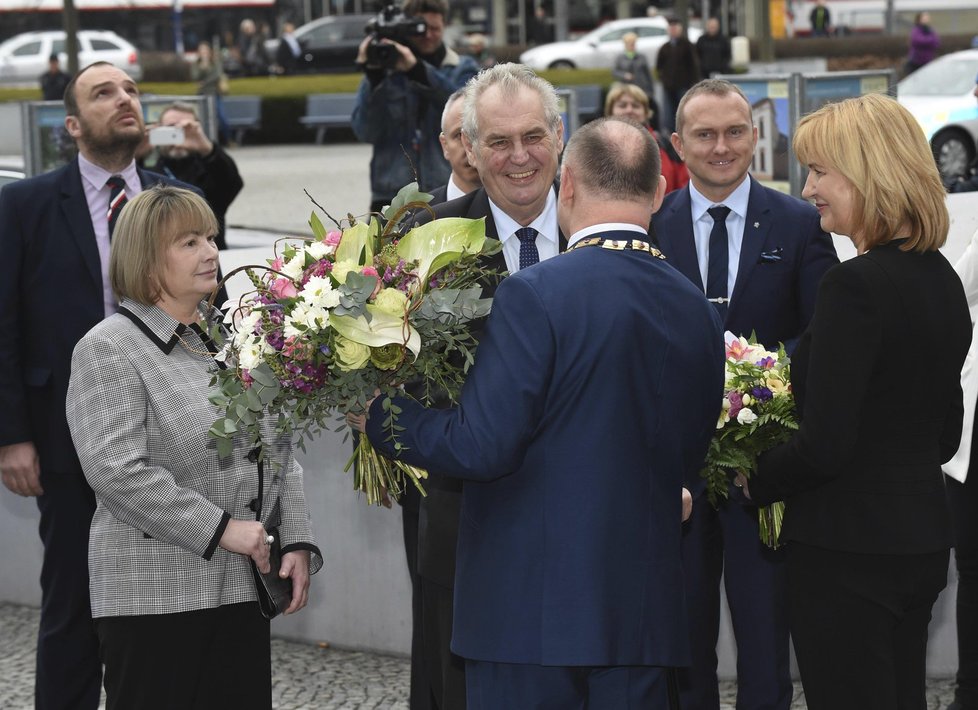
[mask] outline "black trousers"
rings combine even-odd
[[[271,710],[271,666],[269,622],[261,615],[256,601],[174,614],[104,617],[95,621],[100,644],[100,655],[105,667],[106,710],[212,710],[219,707],[240,710]]]
[[[418,571],[418,522],[421,493],[409,481],[405,481],[405,488],[400,502],[402,510],[402,531],[407,565],[411,582],[412,596],[411,600],[412,618],[409,706],[410,710],[431,710],[432,706],[431,692],[427,677],[422,636],[422,603],[421,580]]]
[[[41,480],[45,493],[36,500],[40,515],[39,532],[44,548],[41,578],[42,600],[36,659],[35,708],[39,710],[95,710],[99,705],[102,671],[98,656],[98,642],[92,620],[89,595],[88,552],[89,531],[95,507],[95,498],[80,469],[68,472],[43,471]]]
[[[952,521],[955,539],[955,558],[958,575],[956,610],[959,665],[955,698],[964,710],[978,710],[978,437],[972,438],[971,462],[966,480],[963,484],[954,479],[947,478],[947,492],[952,514]]]
[[[423,602],[423,638],[425,661],[435,710],[466,710],[465,660],[451,652],[450,647],[453,625],[453,590],[421,575],[421,583]]]
[[[933,605],[946,583],[950,551],[913,555],[857,554],[824,549],[792,542],[788,547],[788,584],[790,628],[809,710],[926,710],[925,687],[927,631]]]

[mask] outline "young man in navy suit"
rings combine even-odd
[[[707,79],[696,84],[680,101],[672,143],[685,161],[691,178],[688,188],[669,194],[653,220],[660,245],[670,262],[712,300],[728,331],[745,336],[753,334],[771,349],[783,341],[790,352],[813,315],[817,285],[825,271],[838,262],[831,237],[820,229],[818,212],[807,203],[765,187],[748,175],[757,139],[750,103],[738,87],[724,80]],[[707,502],[704,482],[695,471],[687,484],[694,493],[693,515],[683,530],[683,563],[691,620],[692,666],[680,672],[683,710],[718,710],[717,649],[720,610],[720,579],[723,574],[737,644],[738,710],[788,710],[792,696],[783,553],[766,548],[759,540],[757,510],[737,489],[730,487],[730,498],[715,509]]]
[[[159,180],[197,191],[186,184],[138,169],[133,156],[145,133],[138,88],[129,75],[102,61],[80,71],[65,90],[66,128],[78,145],[79,157],[60,169],[7,186],[0,193],[0,320],[0,412],[0,468],[4,485],[17,495],[37,497],[44,554],[41,576],[42,604],[38,641],[35,705],[39,710],[93,710],[99,706],[101,671],[97,640],[90,611],[88,577],[88,537],[95,501],[76,456],[67,425],[65,403],[73,347],[83,335],[116,308],[107,276],[110,242],[109,211],[112,177],[121,177],[129,198]]]
[[[466,659],[468,710],[572,707],[661,709],[675,707],[669,668],[688,663],[688,637],[680,555],[683,479],[697,470],[717,420],[723,375],[723,348],[718,318],[700,291],[669,266],[648,242],[647,225],[664,192],[657,147],[648,132],[636,125],[605,118],[581,128],[571,139],[564,158],[558,213],[563,232],[570,235],[568,251],[503,279],[457,409],[424,409],[416,401],[398,397],[402,459],[464,480],[456,578],[453,650]],[[383,426],[383,399],[372,403],[366,429],[372,442],[390,456],[395,452]],[[523,150],[490,142],[487,150]],[[532,171],[520,170],[512,179],[522,181]]]

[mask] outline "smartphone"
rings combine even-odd
[[[149,132],[149,140],[151,145],[156,146],[179,145],[185,141],[184,128],[176,126],[158,126],[153,128]]]

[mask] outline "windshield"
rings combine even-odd
[[[897,90],[898,96],[961,96],[972,92],[978,78],[978,53],[964,58],[947,58],[935,60],[913,73],[898,84]]]

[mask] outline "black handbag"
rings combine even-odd
[[[283,579],[278,575],[281,568],[281,545],[278,527],[267,528],[267,533],[275,537],[271,544],[269,554],[270,570],[267,574],[259,571],[254,561],[250,559],[251,567],[259,605],[262,614],[266,619],[271,619],[284,611],[292,601],[293,585],[290,577]]]
[[[291,602],[293,591],[292,577],[283,578],[279,576],[282,561],[280,533],[277,526],[280,511],[276,508],[270,518],[275,524],[266,528],[266,532],[274,538],[270,546],[269,556],[270,570],[266,573],[260,572],[254,560],[249,558],[258,601],[261,613],[266,619],[271,619],[283,612]],[[255,502],[256,520],[260,520],[262,508],[264,473],[263,459],[260,449],[256,448],[249,455],[249,459],[256,460],[258,472],[258,496]]]

